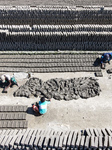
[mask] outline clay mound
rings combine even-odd
[[[37,78],[31,78],[23,85],[17,89],[18,90],[14,92],[14,96],[19,96],[30,97],[31,95],[38,96],[43,96],[50,99],[51,98],[53,98],[57,100],[68,100],[77,99],[81,97],[86,99],[91,97],[95,97],[96,95],[100,95],[100,88],[99,84],[96,80],[95,78],[89,77],[84,77],[80,78],[66,79],[59,78],[47,80],[48,81],[44,82],[41,79]]]

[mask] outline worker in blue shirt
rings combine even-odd
[[[103,55],[101,57],[101,66],[103,69],[103,64],[108,62],[110,65],[110,61],[112,58],[112,52],[110,53],[103,53]]]
[[[34,111],[37,113],[41,114],[42,115],[46,113],[47,111],[47,104],[50,104],[51,100],[46,100],[45,97],[42,97],[38,104],[36,105],[34,105],[32,106]]]

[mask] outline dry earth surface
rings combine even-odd
[[[101,92],[100,96],[97,96],[93,98],[86,99],[82,99],[67,101],[62,100],[60,101],[52,99],[52,103],[48,105],[48,111],[45,115],[41,116],[35,116],[32,111],[31,106],[34,102],[39,101],[39,97],[37,98],[33,97],[33,96],[29,98],[19,97],[13,97],[13,93],[17,88],[15,85],[13,88],[9,88],[9,89],[7,94],[3,94],[1,88],[0,91],[0,105],[28,105],[29,108],[27,116],[28,123],[28,127],[31,128],[54,129],[63,130],[67,130],[91,128],[98,128],[111,127],[112,125],[112,119],[111,121],[112,115],[112,91],[111,93],[112,85],[112,76],[111,74],[107,74],[106,70],[102,70],[103,74],[103,77],[95,77],[97,78],[100,85],[102,91]],[[94,77],[94,73],[80,72],[82,73],[44,73],[32,74],[32,77],[37,77],[45,81],[52,78],[62,78],[67,79],[71,78],[84,77]],[[28,80],[27,78],[23,79],[20,72],[17,77],[18,82],[20,86]],[[112,61],[110,66],[108,64],[106,69],[111,68],[112,68]],[[8,74],[12,75],[12,72]]]

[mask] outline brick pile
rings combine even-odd
[[[109,51],[107,50],[112,50],[112,24],[111,26],[112,18],[111,16],[112,12],[112,7],[88,7],[90,6],[84,7],[75,7],[59,6],[61,7],[55,6],[39,6],[35,7],[25,6],[14,6],[16,7],[8,6],[0,6],[0,50],[11,51],[13,50],[18,51],[40,51],[69,50],[84,50],[97,51],[104,50]]]
[[[104,128],[100,129],[94,128],[88,128],[84,130],[64,131],[46,130],[32,129],[14,130],[0,130],[0,148],[3,149],[10,149],[10,150],[14,149],[18,149],[25,150],[23,149],[31,150],[40,149],[44,150],[49,149],[47,150],[56,149],[61,149],[59,150],[66,149],[70,149],[72,150],[77,149],[81,149],[83,150],[88,149],[92,150],[93,149],[111,149],[112,145],[112,129]]]
[[[0,109],[0,128],[27,128],[28,124],[28,122],[26,120],[26,114],[27,106],[17,105],[12,106],[10,105],[4,105],[2,106],[1,104]]]
[[[84,54],[86,53],[80,54],[76,53],[65,53],[67,54],[62,53],[58,54],[59,53],[45,54],[32,54],[34,53],[26,54],[17,54],[13,55],[10,53],[8,54],[1,54],[0,57],[0,72],[22,72],[20,71],[27,72],[31,72],[35,73],[36,72],[40,73],[55,72],[100,72],[98,73],[102,76],[101,70],[100,66],[97,65],[97,66],[94,65],[97,58],[98,58],[98,54],[93,53],[89,54]]]

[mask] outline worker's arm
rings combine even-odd
[[[11,80],[9,80],[9,85],[3,89],[5,90],[3,91],[7,91],[7,90],[11,85]]]

